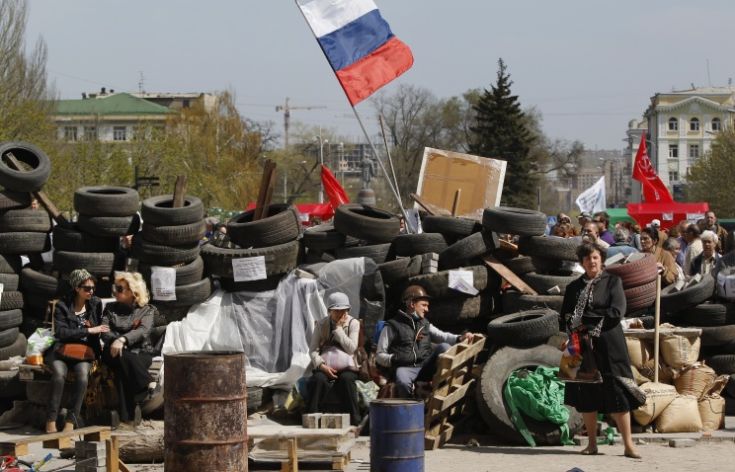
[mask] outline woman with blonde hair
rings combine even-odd
[[[109,326],[109,331],[101,335],[105,345],[102,356],[104,362],[113,370],[119,401],[119,413],[121,422],[137,424],[140,420],[139,410],[136,406],[135,397],[151,388],[148,370],[155,352],[150,340],[150,335],[156,310],[154,306],[148,304],[149,296],[145,282],[140,273],[120,272],[115,275],[113,290],[116,301],[107,304],[103,312],[102,323]]]

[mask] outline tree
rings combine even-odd
[[[711,209],[722,217],[735,217],[735,200],[732,193],[732,186],[735,181],[735,129],[729,128],[717,134],[710,150],[690,167],[687,182],[686,191],[688,200],[708,202]]]
[[[529,129],[527,117],[522,110],[517,96],[513,95],[511,91],[512,82],[502,59],[498,60],[497,82],[491,85],[490,90],[485,89],[478,103],[474,106],[475,122],[470,128],[471,133],[469,148],[470,153],[490,158],[498,158],[508,161],[502,198],[503,205],[531,208],[536,206],[536,195],[538,187],[538,164],[531,152],[531,147],[536,139]]]

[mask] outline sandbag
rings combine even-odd
[[[684,367],[695,363],[699,356],[701,342],[699,336],[695,334],[662,334],[660,344],[661,354],[665,363],[669,366],[675,369],[680,369]]]
[[[718,430],[724,425],[725,415],[725,399],[719,395],[713,394],[701,398],[698,403],[698,407],[703,430],[706,431]]]
[[[659,362],[659,382],[666,384],[673,384],[673,381],[677,374],[677,372],[669,366]],[[638,369],[641,375],[653,382],[655,378],[655,374],[654,370],[655,364],[655,360],[651,357],[643,366]]]
[[[716,375],[715,371],[711,368],[701,363],[696,363],[684,369],[675,380],[674,384],[678,393],[682,395],[690,395],[699,399],[705,394],[708,387],[715,379]]]
[[[656,420],[656,428],[659,433],[696,432],[702,430],[702,422],[700,417],[697,399],[692,396],[687,396],[679,395],[663,410]]]
[[[642,384],[650,382],[650,379],[649,379],[642,375],[638,369],[634,366],[630,366],[633,373],[633,378],[638,386],[642,385]]]
[[[653,357],[652,352],[652,347],[648,341],[635,337],[627,337],[626,335],[625,339],[631,363],[631,365],[637,368],[641,368],[647,361]]]
[[[674,386],[660,383],[648,382],[639,386],[646,394],[646,400],[645,404],[633,410],[633,417],[641,426],[646,426],[654,421],[673,401],[678,396]]]

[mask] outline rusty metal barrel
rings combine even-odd
[[[164,406],[165,422],[164,427],[165,471],[180,472],[199,472],[205,470],[239,472],[248,470],[247,418],[247,391],[245,379],[245,354],[240,352],[189,352],[164,355]]]

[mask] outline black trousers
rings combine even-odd
[[[120,420],[128,422],[134,420],[135,410],[136,405],[135,400],[136,395],[146,390],[151,379],[148,370],[152,362],[152,358],[149,354],[143,353],[133,353],[124,348],[119,356],[113,358],[110,354],[109,346],[106,345],[102,355],[103,362],[111,368],[115,376],[115,381],[119,402],[119,410]]]
[[[73,386],[71,402],[72,402],[72,410],[67,413],[67,422],[72,422],[77,428],[79,425],[78,421],[81,417],[81,410],[84,400],[88,383],[89,374],[91,367],[91,362],[78,361],[76,362],[61,360],[54,357],[51,362],[52,374],[51,380],[52,390],[47,409],[47,421],[56,421],[61,402],[67,374],[68,370],[73,370],[75,374],[75,380]]]
[[[362,418],[359,407],[358,400],[358,394],[355,382],[358,377],[356,372],[346,370],[339,373],[337,380],[330,380],[324,372],[320,371],[315,371],[310,380],[309,398],[307,405],[307,413],[325,412],[328,413],[350,413],[350,421],[352,425],[358,425]]]

